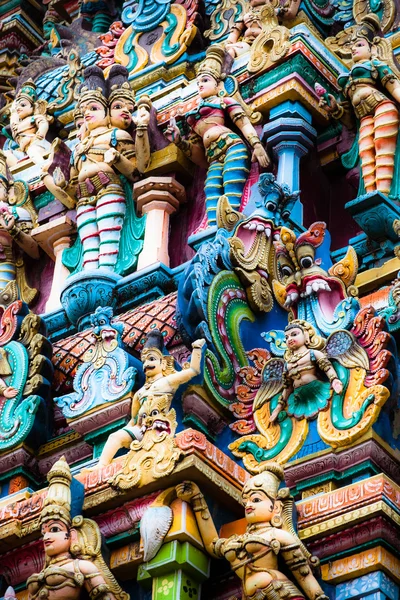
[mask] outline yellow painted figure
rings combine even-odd
[[[101,468],[111,463],[115,455],[120,448],[129,448],[133,440],[141,440],[146,429],[145,423],[141,421],[137,424],[137,418],[139,411],[146,401],[159,397],[167,400],[165,409],[169,410],[173,396],[180,385],[188,381],[200,373],[200,368],[202,352],[202,347],[206,344],[204,339],[196,340],[192,346],[193,350],[191,358],[190,366],[179,371],[174,370],[174,357],[163,355],[163,336],[158,330],[154,330],[147,336],[147,341],[141,353],[141,359],[146,380],[144,385],[134,394],[131,411],[131,419],[127,426],[109,436],[101,455],[97,467]]]
[[[83,596],[85,591],[90,600],[129,600],[129,596],[120,587],[109,570],[101,555],[101,535],[97,523],[88,519],[84,519],[81,515],[71,518],[71,484],[72,478],[68,464],[62,456],[53,466],[48,474],[49,488],[40,517],[45,553],[45,566],[41,572],[31,575],[27,581],[29,600],[77,600]]]

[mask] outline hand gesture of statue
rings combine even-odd
[[[176,144],[180,142],[181,138],[180,131],[176,123],[176,121],[175,117],[171,117],[170,119],[168,128],[165,131],[165,137],[170,141]]]
[[[190,503],[193,498],[198,495],[201,494],[200,490],[198,486],[192,482],[188,481],[184,481],[176,486],[176,494],[178,498],[185,502]]]

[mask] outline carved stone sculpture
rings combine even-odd
[[[77,600],[84,597],[85,591],[91,600],[129,600],[129,595],[122,590],[105,563],[101,553],[101,534],[98,526],[94,521],[84,518],[79,513],[76,517],[71,510],[71,488],[72,476],[64,456],[53,465],[48,474],[49,488],[40,517],[45,553],[45,566],[41,572],[31,575],[27,581],[29,600],[48,598],[48,600]],[[81,505],[83,504],[83,495],[80,490],[74,490],[73,500],[75,510],[81,511],[82,505],[78,509],[79,500],[78,496],[82,494]]]
[[[197,485],[191,482],[184,482],[176,487],[177,497],[191,504],[206,550],[214,557],[227,559],[236,575],[242,580],[243,592],[243,600],[270,600],[291,599],[328,600],[314,574],[318,572],[318,559],[311,556],[295,532],[292,517],[293,500],[287,488],[278,489],[283,477],[283,469],[275,463],[270,463],[264,466],[263,472],[248,480],[242,491],[242,496],[247,524],[246,533],[239,535],[235,534],[228,538],[219,537],[203,495]],[[284,574],[278,562],[280,558],[287,568]],[[290,580],[286,574],[290,574]]]
[[[26,279],[24,264],[24,252],[34,259],[39,258],[39,251],[36,241],[30,236],[30,232],[37,222],[37,214],[30,198],[28,185],[22,180],[13,180],[6,164],[6,155],[0,151],[0,286],[0,306],[6,307],[17,299],[21,299],[29,305],[36,299],[38,292],[29,286]]]
[[[396,199],[400,199],[400,191],[397,179],[393,177],[397,158],[396,154],[399,120],[398,105],[400,101],[400,75],[394,63],[390,42],[381,36],[379,18],[374,14],[368,14],[362,18],[360,24],[354,27],[350,43],[353,64],[349,72],[339,76],[337,81],[348,101],[339,103],[331,94],[324,94],[321,98],[320,102],[334,119],[340,119],[349,129],[357,126],[358,132],[357,138],[358,152],[363,184],[360,192],[369,193],[377,191]],[[347,166],[352,167],[356,164],[354,160]],[[346,165],[351,160],[350,155],[346,160]],[[358,155],[352,151],[351,156]]]
[[[221,47],[215,45],[208,48],[206,58],[199,67],[197,80],[200,102],[197,108],[186,115],[187,122],[193,133],[188,139],[182,139],[179,128],[173,119],[166,131],[166,137],[175,144],[198,165],[208,168],[205,187],[208,222],[209,226],[216,226],[216,210],[220,196],[225,195],[234,209],[239,208],[243,191],[250,168],[250,155],[243,137],[253,149],[252,160],[265,168],[270,164],[270,160],[242,104],[225,93],[222,83],[222,70],[225,53]],[[229,118],[240,131],[241,135],[235,134],[229,126]]]
[[[60,169],[55,168],[51,176],[49,171],[51,164],[42,169],[44,183],[60,201],[69,206],[76,204],[78,230],[81,247],[79,252],[74,248],[76,268],[80,262],[84,270],[92,271],[101,268],[112,272],[124,270],[117,263],[120,255],[129,261],[137,257],[138,249],[131,246],[137,241],[135,235],[130,235],[135,215],[132,198],[131,182],[146,167],[150,157],[147,130],[149,116],[146,103],[141,104],[137,122],[136,144],[127,129],[130,123],[129,114],[122,124],[120,117],[110,114],[110,105],[115,111],[117,98],[125,115],[133,99],[129,85],[118,88],[121,84],[121,69],[126,81],[128,72],[121,65],[117,65],[109,72],[109,81],[105,81],[103,72],[98,66],[88,67],[84,73],[84,80],[77,106],[82,112],[84,124],[80,131],[80,140],[72,152],[69,182]]]
[[[7,161],[9,166],[15,165],[19,159],[27,155],[37,164],[43,163],[45,154],[49,148],[49,143],[45,140],[49,127],[49,123],[54,119],[47,114],[47,101],[37,99],[36,86],[32,80],[28,80],[23,85],[17,94],[15,99],[11,106],[10,124],[12,137],[16,145],[16,152],[9,150],[6,151]],[[18,156],[18,152],[23,153]]]
[[[180,385],[187,382],[200,373],[201,355],[205,340],[201,339],[194,342],[190,366],[179,371],[174,368],[174,357],[162,354],[164,347],[162,334],[156,329],[149,333],[141,354],[141,358],[146,379],[145,384],[133,395],[131,414],[131,419],[126,427],[110,435],[107,441],[99,460],[98,467],[103,467],[109,464],[119,449],[123,447],[132,448],[126,460],[127,465],[129,461],[129,455],[141,446],[136,440],[143,441],[143,448],[146,442],[146,432],[150,435],[156,434],[160,435],[165,432],[172,438],[176,427],[175,410],[168,413],[174,395]],[[162,419],[155,417],[156,413],[168,414],[169,424],[165,424]],[[130,470],[124,467],[124,472]]]
[[[124,350],[121,338],[123,331],[123,323],[111,323],[113,312],[111,307],[104,308],[98,307],[90,319],[93,327],[93,337],[96,343],[86,351],[83,357],[84,364],[80,365],[74,379],[74,392],[54,399],[56,403],[62,410],[64,415],[69,419],[77,417],[96,407],[108,403],[115,402],[129,395],[136,381],[138,371],[134,365],[140,363]]]

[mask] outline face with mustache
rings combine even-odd
[[[142,352],[142,358],[143,368],[146,378],[153,378],[158,375],[162,375],[163,367],[163,357],[160,352],[156,349],[149,349]]]

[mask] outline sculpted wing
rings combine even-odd
[[[144,561],[146,562],[155,557],[162,545],[165,537],[171,527],[173,519],[173,510],[168,506],[154,506],[148,508],[142,516],[140,526],[140,533],[142,541],[144,554]]]
[[[326,351],[329,357],[329,358],[337,360],[340,364],[346,368],[351,368],[360,367],[368,371],[370,367],[368,356],[364,349],[359,345],[353,334],[346,330],[340,330],[333,333],[327,338]]]
[[[283,389],[283,384],[284,360],[280,358],[273,358],[268,360],[264,367],[262,374],[263,382],[254,400],[253,411],[260,409],[264,404]]]

